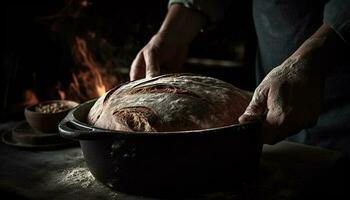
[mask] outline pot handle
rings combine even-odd
[[[110,138],[112,135],[109,130],[105,130],[94,128],[89,127],[77,122],[74,118],[73,114],[74,110],[73,110],[59,123],[58,128],[59,132],[61,136],[67,139],[76,140],[88,140],[103,139]]]
[[[60,135],[65,138],[73,140],[89,140],[104,139],[112,137],[113,134],[109,133],[109,131],[108,130],[104,130],[102,131],[97,129],[91,128],[85,128],[77,127],[74,123],[74,121],[67,121],[65,120],[60,123],[58,128],[59,130]]]

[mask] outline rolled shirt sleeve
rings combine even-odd
[[[328,25],[334,30],[335,30],[340,37],[349,45],[350,45],[350,0],[330,0],[326,5],[324,11],[324,23]]]
[[[224,16],[225,11],[231,1],[229,0],[170,0],[168,5],[170,6],[173,4],[181,4],[186,7],[189,8],[199,11],[207,17],[209,21],[209,24],[214,24],[222,20]]]

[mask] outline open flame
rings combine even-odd
[[[113,86],[118,83],[116,76],[108,72],[108,68],[110,69],[116,66],[111,65],[110,62],[103,63],[97,61],[95,54],[100,52],[92,52],[93,46],[89,48],[88,44],[89,40],[75,35],[72,45],[72,49],[71,49],[73,58],[76,64],[74,67],[75,72],[72,73],[68,84],[68,88],[64,88],[62,82],[67,80],[60,80],[56,85],[54,90],[58,91],[56,97],[62,100],[66,99],[75,101],[82,102],[95,98],[102,96],[105,92]],[[35,94],[34,90],[27,90],[23,91],[24,101],[21,105],[30,105],[39,102],[40,98]],[[92,32],[88,36],[94,36]],[[107,42],[104,39],[102,42],[103,43]],[[98,49],[94,49],[95,51],[99,51]]]
[[[39,101],[34,91],[30,89],[25,89],[27,90],[24,90],[22,94],[24,99],[23,104],[22,102],[22,106],[24,106],[24,107],[32,105],[38,103]]]
[[[94,59],[92,54],[89,50],[87,46],[86,40],[85,40],[78,36],[74,37],[74,44],[72,50],[74,56],[77,63],[87,69],[85,72],[81,71],[77,74],[72,75],[73,80],[70,86],[71,90],[73,90],[78,96],[85,95],[81,93],[82,88],[86,89],[85,93],[91,98],[102,96],[106,91],[106,87],[102,79],[101,74],[98,69],[98,67],[102,68]]]
[[[66,95],[64,91],[58,88],[57,89],[57,90],[60,100],[65,100],[66,99]]]
[[[56,91],[52,98],[66,99],[81,102],[102,96],[106,91],[117,84],[119,79],[117,77],[113,69],[116,67],[113,61],[113,55],[114,47],[104,38],[102,38],[98,31],[92,31],[87,28],[78,29],[78,31],[70,27],[75,27],[83,13],[92,3],[88,0],[68,0],[65,6],[58,14],[41,18],[45,21],[50,22],[52,31],[61,35],[65,35],[70,45],[70,49],[75,65],[71,66],[69,70],[71,70],[71,76],[58,80],[56,86],[52,86],[54,91]],[[43,100],[50,100],[48,99],[41,99],[41,96],[35,95],[35,89],[32,90],[24,91],[24,104],[28,105]],[[70,23],[74,24],[70,26],[65,26]]]
[[[94,59],[90,51],[88,50],[86,40],[83,39],[77,36],[75,38],[75,48],[73,48],[73,51],[81,65],[87,67],[88,69],[91,73],[93,77],[93,82],[96,83],[94,88],[96,93],[96,96],[102,96],[106,91],[106,87],[103,82],[102,79],[101,75],[97,68],[99,65]],[[73,78],[74,82],[72,83],[74,88],[79,87],[79,83],[77,79],[80,77],[84,79],[86,76],[85,77],[83,73],[81,76],[75,76],[73,73]]]
[[[68,99],[76,101],[81,102],[102,96],[105,92],[117,83],[117,78],[114,76],[108,73],[106,69],[109,67],[108,63],[102,64],[97,61],[93,52],[88,48],[88,44],[87,39],[83,39],[83,38],[75,35],[72,47],[72,51],[73,57],[76,63],[81,69],[77,72],[73,72],[71,76],[71,81],[67,90],[62,89],[58,83],[57,91],[61,99]],[[95,37],[94,33],[90,32],[88,36],[91,37]]]

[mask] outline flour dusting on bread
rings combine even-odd
[[[193,130],[211,128],[225,126],[238,123],[238,117],[243,113],[249,102],[249,96],[243,91],[226,82],[213,78],[204,76],[189,74],[169,74],[152,78],[137,80],[112,89],[98,99],[90,111],[88,117],[88,123],[96,127],[114,130],[145,132],[157,132],[174,131]]]

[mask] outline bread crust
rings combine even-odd
[[[189,74],[169,74],[156,77],[134,81],[114,88],[109,91],[99,98],[91,109],[88,116],[88,123],[96,127],[114,130],[126,131],[149,132],[181,131],[188,130],[195,130],[225,126],[238,123],[238,118],[244,111],[250,101],[250,97],[243,91],[226,82],[213,78],[204,76]]]

